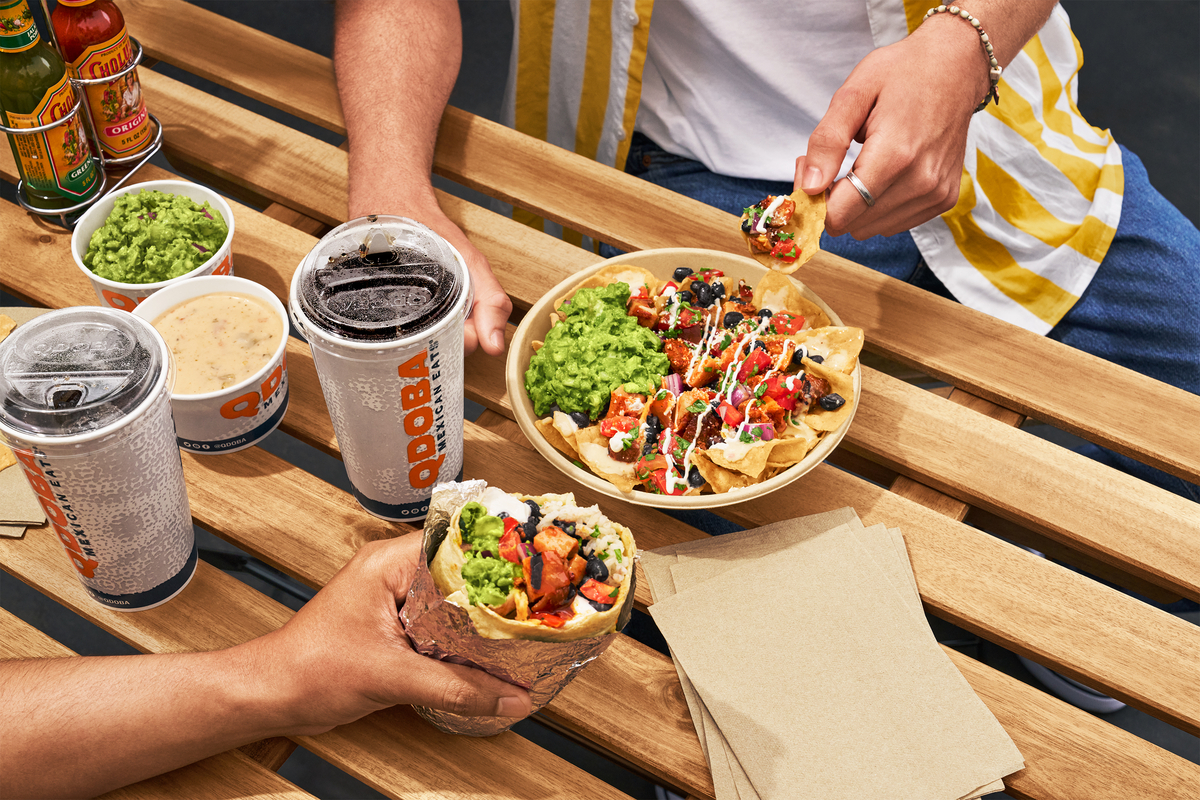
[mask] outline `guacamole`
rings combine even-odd
[[[480,603],[493,606],[502,604],[514,586],[514,578],[522,574],[522,564],[507,561],[499,556],[499,541],[504,532],[504,521],[499,517],[488,515],[486,507],[477,502],[470,502],[461,511],[459,524],[466,561],[462,567],[461,574],[467,585],[468,599],[472,605]]]
[[[625,312],[631,289],[624,283],[613,283],[603,287],[580,289],[561,310],[567,317],[548,332],[543,347],[533,355],[525,377],[525,386],[538,416],[545,416],[555,404],[565,412],[584,412],[592,421],[600,417],[614,389],[620,385],[629,393],[651,394],[659,388],[661,378],[669,372],[669,362],[659,337]]]
[[[92,234],[83,263],[98,276],[121,283],[140,284],[156,283],[183,275],[203,265],[222,246],[229,229],[221,215],[206,202],[202,205],[187,197],[153,190],[117,196],[113,209],[105,223]]]

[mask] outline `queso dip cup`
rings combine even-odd
[[[190,452],[208,454],[235,452],[255,444],[278,426],[285,414],[289,397],[286,358],[289,324],[286,308],[274,294],[255,282],[231,276],[203,276],[167,286],[144,300],[132,313],[151,323],[171,309],[188,300],[208,294],[238,294],[251,296],[266,303],[281,320],[283,334],[270,359],[250,377],[227,388],[200,394],[171,393],[171,404],[179,447]]]
[[[220,195],[198,184],[176,180],[159,180],[130,185],[104,196],[81,216],[72,234],[71,251],[76,264],[92,284],[101,305],[131,312],[148,297],[161,289],[195,277],[207,275],[233,275],[233,267],[231,245],[234,233],[234,217],[228,204]],[[228,228],[225,240],[206,262],[192,271],[166,281],[144,284],[121,283],[101,277],[85,266],[83,259],[86,254],[93,233],[103,225],[112,211],[119,196],[139,193],[144,190],[154,190],[190,198],[201,204],[207,201],[213,209],[220,213]]]

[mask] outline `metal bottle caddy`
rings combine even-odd
[[[162,148],[163,128],[158,118],[146,111],[155,128],[154,136],[144,150],[128,156],[110,157],[105,155],[87,103],[85,86],[111,83],[133,71],[141,63],[143,52],[140,42],[130,36],[134,52],[130,62],[121,70],[105,77],[89,79],[69,77],[76,96],[74,107],[61,118],[49,124],[28,128],[10,128],[0,123],[0,131],[10,135],[30,135],[46,131],[66,124],[83,109],[89,141],[93,152],[92,157],[98,168],[100,185],[95,195],[87,200],[69,207],[52,209],[36,206],[25,196],[23,179],[19,180],[16,191],[17,199],[21,206],[33,213],[46,218],[56,218],[60,226],[69,230],[73,229],[78,218],[68,220],[69,216],[82,211],[125,184],[132,175]],[[45,34],[58,52],[62,53],[53,29],[47,0],[40,0],[45,22]],[[132,165],[128,172],[109,188],[106,167],[122,167]]]

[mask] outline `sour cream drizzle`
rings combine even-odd
[[[771,203],[759,218],[755,228],[758,233],[766,233],[766,221],[788,197],[784,195],[778,195]]]

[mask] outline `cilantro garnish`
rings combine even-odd
[[[692,413],[699,413],[703,411],[707,404],[706,401],[698,400],[689,406],[688,406],[686,410]]]

